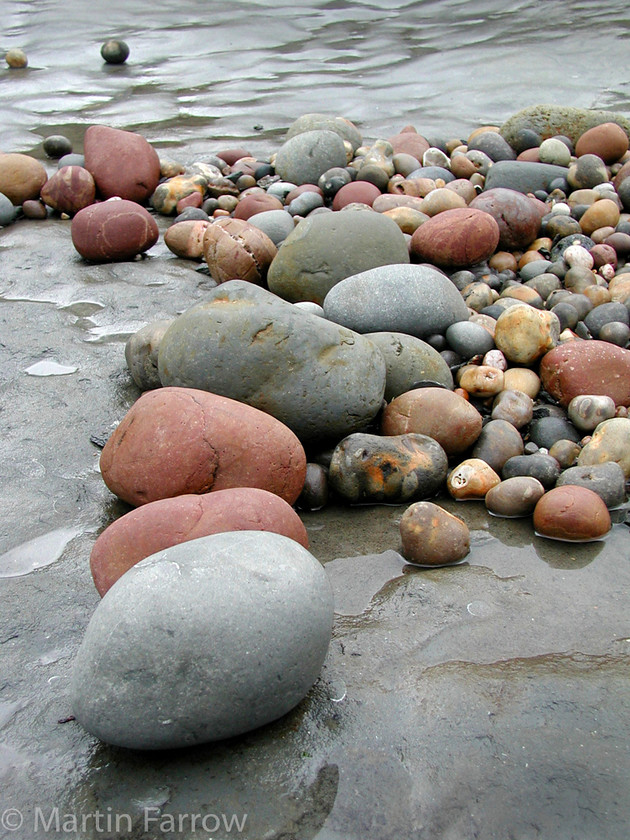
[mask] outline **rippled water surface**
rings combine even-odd
[[[3,3],[2,48],[22,47],[30,58],[27,70],[0,70],[0,85],[3,107],[1,146],[5,151],[33,151],[45,136],[60,130],[80,144],[85,126],[95,122],[138,130],[159,147],[183,145],[201,154],[214,139],[246,141],[254,150],[276,149],[277,139],[297,116],[312,111],[343,115],[356,122],[367,137],[383,136],[410,123],[427,135],[465,135],[478,124],[501,122],[521,107],[542,102],[630,111],[630,83],[627,60],[630,19],[624,2],[461,0],[398,2],[391,0],[311,0],[291,4],[269,0],[176,0],[85,3],[80,0],[15,0]],[[126,65],[105,65],[100,56],[100,45],[109,37],[123,38],[132,50]]]
[[[68,685],[74,656],[98,601],[88,565],[96,535],[126,510],[106,489],[98,468],[100,447],[139,395],[124,362],[125,338],[149,321],[166,318],[204,300],[208,290],[194,263],[175,259],[161,239],[146,260],[91,266],[71,248],[69,222],[51,216],[47,221],[18,220],[0,234],[0,837],[132,837],[141,840],[200,840],[210,832],[143,830],[142,813],[249,815],[245,833],[211,832],[213,838],[259,840],[619,840],[630,837],[630,694],[628,687],[630,656],[630,534],[623,509],[606,539],[578,546],[537,538],[530,520],[490,518],[482,502],[443,504],[470,526],[472,551],[463,564],[443,569],[416,569],[401,563],[398,527],[404,506],[333,506],[304,515],[312,552],[327,567],[337,604],[334,635],[320,679],[302,703],[280,721],[230,741],[166,754],[143,754],[108,747],[84,732],[72,716]],[[306,111],[343,115],[357,123],[366,139],[388,136],[410,123],[429,137],[467,136],[478,124],[500,122],[522,107],[546,102],[630,112],[628,41],[630,16],[621,2],[502,2],[498,0],[395,3],[391,0],[277,0],[111,0],[1,0],[0,51],[19,46],[30,58],[24,71],[0,66],[0,149],[43,155],[42,138],[66,133],[80,152],[85,128],[95,122],[140,131],[161,151],[188,162],[227,145],[245,145],[260,155],[276,151],[289,124]],[[111,36],[126,40],[132,53],[124,66],[105,65],[99,47]],[[37,830],[37,813],[48,823],[56,808],[66,826],[87,818],[87,831]],[[97,830],[94,814],[133,817],[134,831]]]

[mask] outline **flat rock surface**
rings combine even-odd
[[[534,536],[531,521],[489,517],[482,502],[439,501],[466,521],[471,531],[471,552],[462,564],[445,569],[410,569],[401,562],[398,523],[406,506],[331,507],[304,515],[312,553],[329,567],[337,606],[333,639],[320,680],[301,704],[282,720],[234,740],[171,755],[168,761],[105,746],[70,720],[69,678],[74,655],[98,600],[87,561],[98,532],[128,509],[106,490],[97,469],[100,450],[89,438],[104,439],[139,395],[123,361],[127,337],[150,320],[174,317],[181,308],[207,298],[209,279],[194,271],[196,264],[173,259],[161,240],[140,262],[86,266],[73,251],[67,222],[19,222],[2,232],[0,379],[5,409],[0,451],[2,462],[0,552],[21,569],[49,562],[31,573],[1,580],[0,768],[2,809],[14,806],[25,814],[23,836],[34,836],[35,807],[48,819],[53,807],[77,817],[96,811],[129,814],[141,838],[146,807],[176,816],[208,810],[247,819],[243,839],[310,837],[320,840],[432,840],[437,837],[540,836],[617,838],[628,835],[629,713],[628,526],[618,522],[603,541],[572,546]],[[77,371],[63,375],[31,376],[23,371],[42,359]],[[212,833],[218,838],[234,837],[222,828]]]

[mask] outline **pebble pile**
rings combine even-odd
[[[111,491],[137,508],[107,528],[94,547],[91,570],[102,599],[80,653],[75,682],[76,715],[87,728],[113,743],[155,749],[223,737],[274,719],[300,700],[316,677],[330,636],[331,608],[327,586],[277,571],[280,563],[315,568],[297,510],[317,510],[331,498],[338,502],[408,504],[400,522],[401,551],[409,562],[428,567],[460,562],[470,550],[466,524],[431,500],[445,492],[456,500],[480,499],[495,517],[532,517],[532,534],[569,542],[602,539],[611,528],[610,510],[625,503],[630,469],[630,123],[620,114],[538,105],[515,114],[502,126],[481,126],[467,138],[428,138],[412,125],[370,142],[345,118],[308,113],[295,121],[280,148],[263,160],[241,148],[215,149],[193,164],[161,159],[144,137],[99,125],[86,130],[84,156],[71,153],[63,137],[50,138],[47,155],[64,154],[54,175],[28,154],[0,154],[0,224],[56,213],[69,220],[71,244],[88,261],[130,260],[148,252],[159,238],[156,216],[171,218],[163,240],[171,252],[214,282],[202,303],[147,325],[128,341],[124,358],[142,394],[107,443],[100,459],[103,477]],[[216,697],[216,713],[195,701],[199,673],[185,678],[181,697],[142,640],[155,623],[154,592],[174,585],[176,568],[186,569],[179,596],[217,599],[238,598],[228,626],[207,628],[221,634],[223,665],[203,664],[208,673],[238,658],[240,676],[231,701],[240,709],[235,726],[225,724],[226,696]],[[305,601],[317,590],[321,609],[292,610],[288,620],[261,613],[259,631],[276,640],[260,656],[285,649],[286,623],[300,640],[303,663],[287,697],[267,697],[235,623],[240,610],[248,620],[265,600],[260,575],[281,581],[281,599]],[[171,700],[162,709],[143,681],[127,684],[119,703],[108,688],[103,656],[123,683],[128,663],[99,644],[114,631]],[[263,673],[293,674],[296,650],[290,646]],[[266,697],[259,713],[248,713],[241,699],[260,689]],[[155,708],[154,720],[126,725],[135,707]],[[159,656],[185,656],[181,643],[168,640]],[[141,612],[136,627],[124,621],[127,602]],[[237,566],[246,587],[235,596],[230,581]],[[103,707],[119,710],[105,720]]]

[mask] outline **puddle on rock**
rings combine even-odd
[[[27,375],[41,377],[66,375],[76,373],[79,367],[60,364],[53,360],[45,359],[33,364],[24,371]]]
[[[327,563],[324,567],[329,576],[334,596],[335,614],[349,616],[362,614],[370,605],[374,596],[389,582],[403,575],[406,561],[399,553],[393,550],[388,550],[380,554],[363,555],[354,557],[338,558]]]
[[[69,542],[81,533],[81,528],[59,528],[19,545],[0,556],[0,578],[8,578],[22,576],[49,565],[59,559]]]

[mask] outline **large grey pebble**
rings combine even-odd
[[[304,132],[293,136],[282,145],[277,153],[275,161],[275,168],[278,175],[284,180],[300,185],[307,183],[317,184],[319,177],[330,168],[338,166],[342,167],[346,165],[347,160],[344,142],[340,135],[332,131],[326,130],[314,130]]]
[[[7,196],[0,192],[0,226],[6,226],[12,223],[16,218],[18,210],[13,204]]]
[[[372,420],[381,407],[385,384],[385,362],[378,348],[366,338],[344,327],[307,312],[246,281],[234,280],[219,285],[209,293],[204,303],[195,306],[176,318],[161,341],[158,362],[161,384],[197,388],[232,398],[263,410],[285,423],[303,441],[344,436],[360,429]]]
[[[426,342],[413,336],[402,333],[384,332],[367,333],[365,336],[377,346],[383,355],[386,366],[386,377],[385,398],[388,402],[422,382],[430,381],[451,390],[454,386],[451,370],[439,352]]]
[[[524,193],[534,192],[538,190],[548,190],[550,184],[555,178],[566,177],[567,172],[566,168],[553,165],[527,161],[505,161],[495,162],[488,171],[484,186],[484,191],[500,187],[511,189]]]
[[[391,263],[409,263],[409,253],[404,234],[393,220],[379,213],[336,213],[313,215],[299,223],[282,244],[272,262],[267,275],[267,285],[272,292],[289,301],[311,300],[321,304],[332,287],[341,280],[371,268]]]
[[[557,486],[571,484],[585,487],[597,493],[602,499],[608,508],[613,508],[622,504],[626,500],[625,485],[625,477],[623,469],[615,460],[602,463],[583,466],[570,467],[562,472],[557,481]]]
[[[460,321],[449,326],[446,332],[446,338],[451,348],[464,359],[469,359],[478,354],[484,355],[495,347],[494,340],[491,334],[480,324],[469,321]]]
[[[330,641],[333,616],[333,602],[330,584],[321,564],[302,546],[287,537],[270,532],[244,531],[217,534],[170,547],[141,561],[120,578],[100,602],[90,622],[75,660],[71,686],[72,709],[81,726],[107,743],[128,748],[150,750],[185,747],[238,735],[277,719],[301,701],[319,675]]]
[[[362,145],[362,136],[356,125],[349,120],[345,118],[337,116],[333,117],[318,113],[309,113],[300,116],[292,123],[287,132],[286,138],[289,139],[298,134],[314,130],[328,130],[337,133],[344,140],[350,143],[354,151]]]
[[[125,346],[125,357],[128,368],[135,383],[143,391],[162,387],[158,371],[158,356],[160,343],[167,329],[172,324],[172,319],[162,319],[150,323],[133,334],[128,340]]]
[[[467,306],[454,284],[441,272],[429,265],[402,264],[383,266],[362,272],[339,282],[327,295],[323,304],[326,317],[360,333],[388,331],[405,333],[421,338],[443,333],[452,323],[468,320],[469,314]]]
[[[294,229],[295,225],[293,218],[286,210],[280,209],[275,210],[271,210],[252,215],[247,221],[252,225],[263,231],[274,243],[278,247]]]

